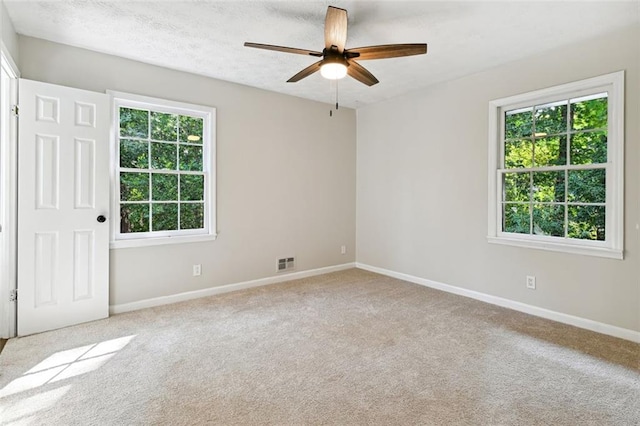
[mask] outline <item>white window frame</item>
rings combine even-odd
[[[107,92],[112,98],[111,167],[111,208],[113,220],[111,220],[111,248],[122,248],[169,244],[197,242],[217,239],[216,218],[216,109],[212,107],[192,104],[109,90]],[[204,119],[203,134],[203,170],[205,178],[204,223],[204,229],[171,231],[159,231],[143,233],[134,233],[126,234],[120,233],[120,187],[119,166],[120,162],[119,143],[119,107],[142,109],[174,114],[196,116]]]
[[[499,244],[577,254],[623,259],[624,203],[624,70],[609,74],[491,101],[489,106],[488,177],[488,242]],[[576,98],[604,92],[608,93],[608,132],[606,173],[605,230],[605,241],[594,241],[557,237],[502,232],[502,188],[500,176],[504,153],[504,113],[510,110],[548,103],[565,99]]]

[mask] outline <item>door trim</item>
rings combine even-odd
[[[0,119],[2,123],[0,127],[0,159],[1,163],[0,186],[0,223],[2,227],[0,238],[0,338],[8,338],[15,337],[17,332],[17,302],[9,302],[11,292],[17,288],[17,145],[17,116],[12,113],[12,106],[18,104],[18,79],[20,74],[4,43],[0,42],[0,67],[10,77],[7,97],[2,93],[0,97]]]

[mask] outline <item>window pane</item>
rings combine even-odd
[[[177,140],[177,115],[155,112],[151,112],[151,139],[176,142]]]
[[[128,108],[120,108],[120,136],[125,137],[137,137],[144,138],[148,137],[149,117],[148,111]]]
[[[203,143],[203,119],[201,118],[186,116],[180,116],[179,121],[179,142],[185,142],[201,144]]]
[[[529,139],[516,139],[516,140],[505,141],[505,163],[504,168],[515,168],[532,167],[533,157],[533,142]]]
[[[540,106],[536,107],[535,116],[535,136],[544,136],[562,133],[566,133],[567,129],[567,105],[565,100],[565,104],[553,104]]]
[[[180,229],[200,229],[204,228],[204,203],[180,203]]]
[[[568,237],[573,238],[604,241],[605,237],[605,206],[568,206]]]
[[[154,173],[152,176],[152,199],[160,201],[178,201],[178,175],[174,175],[158,173]]]
[[[152,223],[153,231],[174,230],[178,229],[178,203],[154,203],[152,206]]]
[[[536,167],[540,167],[560,165],[566,165],[566,152],[567,148],[566,141],[567,141],[566,136],[556,136],[558,137],[541,138],[535,140],[535,148],[534,155]]]
[[[180,170],[193,171],[203,171],[203,149],[201,146],[185,145],[180,145],[179,151],[180,153]]]
[[[529,204],[503,204],[503,232],[507,232],[529,234],[530,232],[530,217]]]
[[[186,201],[199,201],[204,200],[204,175],[181,175],[180,178],[181,185],[180,190],[180,194],[181,200]]]
[[[583,101],[572,102],[571,107],[572,129],[576,130],[599,129],[603,129],[607,128],[608,102],[607,97]]]
[[[565,217],[564,212],[564,205],[551,205],[533,204],[533,234],[538,235],[543,235],[560,237],[564,237],[564,221]]]
[[[570,170],[568,177],[568,201],[572,202],[589,203],[606,203],[606,173],[605,169],[594,169],[592,170]]]
[[[125,168],[138,168],[147,169],[149,164],[148,155],[148,142],[137,140],[121,139],[120,142],[120,167]]]
[[[570,148],[571,164],[582,164],[607,163],[607,134],[606,130],[601,132],[596,132],[576,133],[571,138]]]
[[[151,167],[154,169],[163,169],[176,170],[177,160],[177,144],[165,143],[151,142]]]
[[[120,185],[121,201],[145,201],[149,199],[149,173],[134,173],[120,172]]]
[[[530,199],[530,173],[504,173],[504,201],[521,201],[528,202]]]
[[[529,108],[525,110],[519,110],[509,111],[505,113],[505,139],[509,139],[530,136],[532,132],[533,124],[533,118],[532,109]]]
[[[533,198],[535,201],[546,202],[565,202],[565,171],[559,171],[557,172],[533,172]]]
[[[149,231],[149,204],[121,204],[120,209],[121,216],[120,223],[120,232],[124,233],[145,232]]]

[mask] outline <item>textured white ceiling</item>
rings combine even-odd
[[[428,55],[362,62],[381,82],[370,88],[349,78],[339,82],[340,104],[354,108],[400,95],[419,88],[473,73],[561,46],[588,39],[639,22],[639,0],[594,2],[522,1],[499,2],[357,1],[169,1],[165,0],[145,1],[105,0],[97,1],[51,0],[45,1],[5,0],[8,11],[18,33],[260,88],[324,102],[331,102],[333,95],[329,82],[317,73],[297,83],[286,83],[287,79],[318,59],[310,57],[242,47],[245,41],[318,50],[323,48],[323,28],[327,5],[347,8],[349,21],[347,48],[390,43],[428,43]]]

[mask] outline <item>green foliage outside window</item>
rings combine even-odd
[[[148,111],[128,108],[120,108],[120,137],[131,137],[144,138],[148,137],[148,130],[149,116]]]
[[[510,169],[503,173],[503,231],[507,232],[595,240],[605,240],[606,169],[596,166],[607,162],[607,98],[605,94],[599,97],[571,100],[505,112],[503,169]],[[593,165],[596,167],[576,170],[566,168],[575,165]]]
[[[133,233],[163,231],[172,231],[204,228],[204,211],[205,193],[203,137],[204,122],[203,118],[130,108],[120,107],[119,151],[120,155],[120,193],[121,233]]]
[[[559,237],[563,237],[565,232],[564,227],[564,206],[555,204],[534,204],[532,213],[533,219],[533,233],[537,235],[547,235]]]
[[[176,170],[177,158],[177,144],[173,143],[152,142],[150,143],[151,161],[151,168],[155,169]]]

